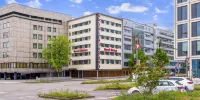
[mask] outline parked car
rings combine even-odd
[[[175,80],[180,82],[184,87],[186,91],[193,91],[194,89],[194,85],[193,81],[187,78],[183,77],[170,77],[169,80]]]
[[[171,80],[159,80],[158,86],[154,89],[153,89],[152,93],[155,94],[157,94],[161,92],[168,91],[179,91],[184,92],[185,91],[184,86],[177,81]],[[134,94],[138,93],[140,93],[138,94],[143,93],[148,90],[148,89],[143,86],[141,86],[137,88],[137,87],[130,88],[127,93],[128,94]]]
[[[174,72],[170,72],[170,76],[175,76],[175,73]]]

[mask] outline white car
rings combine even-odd
[[[184,86],[186,91],[193,91],[194,89],[194,85],[193,81],[184,77],[170,77],[169,80],[174,80],[178,81]]]
[[[185,91],[184,86],[179,83],[178,81],[168,80],[159,80],[158,86],[152,91],[153,94],[157,94],[161,92],[168,91],[179,91],[184,92]],[[128,94],[145,93],[144,92],[148,90],[141,86],[139,88],[135,87],[129,89],[127,93]]]

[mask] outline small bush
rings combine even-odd
[[[86,98],[90,96],[87,92],[80,93],[77,91],[63,90],[54,90],[49,93],[39,93],[38,96],[42,98],[57,99],[79,99]]]
[[[196,91],[200,91],[200,85],[194,85],[194,90]]]
[[[124,84],[114,83],[110,83],[112,84],[108,84],[96,87],[95,90],[127,90],[133,87],[135,87],[135,84]]]
[[[200,92],[194,91],[196,92],[181,92],[177,91],[175,92],[162,92],[158,94],[152,95],[154,94],[143,94],[131,95],[127,95],[123,94],[119,96],[118,97],[113,99],[114,100],[199,100],[200,96]]]
[[[63,81],[51,80],[38,80],[34,81],[24,82],[27,83],[31,84],[38,83],[50,83],[61,82]]]
[[[109,83],[113,83],[126,82],[132,82],[132,80],[129,79],[125,80],[97,80],[85,81],[80,84],[96,84]]]

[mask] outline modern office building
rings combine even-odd
[[[129,68],[128,65],[128,61],[130,57],[130,55],[134,53],[135,48],[136,44],[140,44],[140,47],[145,51],[146,55],[148,55],[152,56],[154,52],[154,28],[145,24],[138,23],[131,20],[125,19],[123,19],[123,67],[124,69]],[[126,76],[128,73],[129,72],[126,72]]]
[[[72,40],[73,44],[72,51],[71,63],[69,67],[72,77],[105,77],[122,76],[122,44],[122,21],[121,19],[106,15],[99,13],[89,15],[71,20],[68,22],[68,26],[69,30],[68,33],[70,40]]]
[[[0,24],[0,78],[18,78],[23,75],[30,77],[33,76],[33,77],[38,76],[38,77],[43,76],[45,76],[51,72],[55,72],[55,70],[51,68],[49,64],[45,62],[42,58],[42,49],[46,47],[48,43],[48,39],[52,37],[56,37],[57,35],[64,34],[67,32],[67,21],[73,18],[69,15],[58,13],[42,10],[28,7],[17,4],[11,4],[0,8],[0,19],[1,17]]]
[[[178,50],[175,50],[175,60],[185,60],[186,58],[190,59],[188,60],[190,64],[189,67],[189,76],[190,78],[194,77],[195,78],[199,78],[200,76],[200,1],[198,0],[175,0],[175,23],[175,48]]]

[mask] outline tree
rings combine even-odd
[[[144,51],[140,49],[138,51],[138,60],[140,60],[140,65],[145,66],[147,66],[147,62],[146,64],[147,60],[149,60],[149,57],[145,55]],[[136,67],[136,52],[135,50],[134,54],[131,55],[129,60],[128,61],[128,65],[130,68],[130,78],[132,78],[132,72],[135,65]]]
[[[153,57],[154,61],[153,62],[155,65],[156,66],[164,67],[165,66],[168,64],[169,64],[169,62],[170,58],[168,57],[166,52],[161,48],[158,48],[155,53]]]
[[[42,54],[43,52],[43,57],[47,62],[51,64],[53,68],[55,68],[58,73],[59,71],[60,72],[63,66],[69,64],[70,60],[71,52],[71,47],[72,43],[71,42],[68,38],[68,37],[64,35],[61,35],[56,38],[51,38],[50,40],[50,44],[48,44],[47,48],[44,48]],[[58,74],[59,77],[59,73]]]
[[[153,66],[151,68],[150,66],[138,65],[134,66],[133,71],[134,74],[137,75],[137,78],[135,82],[137,87],[141,86],[145,87],[147,91],[144,92],[151,93],[152,93],[155,88],[158,84],[159,79],[164,77],[169,76],[169,72],[164,69],[163,67],[169,63],[169,56],[168,58],[167,53],[160,48],[158,48],[155,53],[150,62],[152,62]]]

